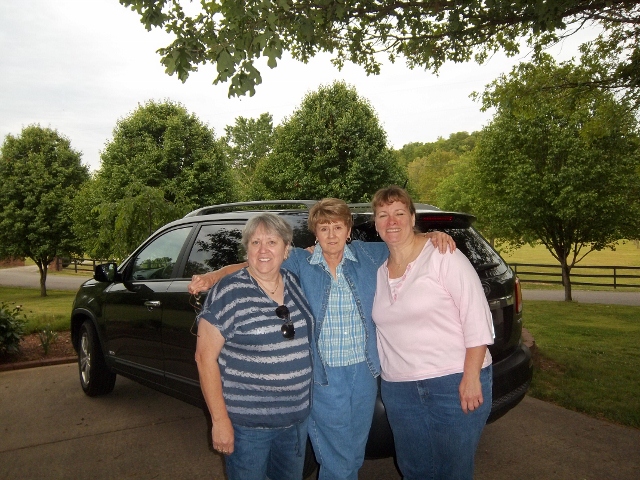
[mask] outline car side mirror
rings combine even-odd
[[[108,262],[110,263],[100,264],[95,267],[94,279],[99,282],[107,282],[111,283],[116,280],[117,268],[117,264],[114,262]]]

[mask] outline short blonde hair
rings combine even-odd
[[[289,223],[279,216],[272,213],[264,213],[253,217],[248,221],[243,229],[241,243],[246,252],[247,251],[249,242],[259,227],[263,226],[267,233],[276,235],[282,238],[286,247],[292,243],[293,235],[293,230]]]
[[[410,195],[402,188],[396,185],[392,185],[386,188],[379,189],[374,195],[371,203],[374,215],[376,214],[376,209],[384,205],[387,205],[392,203],[398,201],[404,204],[412,215],[416,215],[416,210]]]
[[[308,227],[311,232],[315,232],[316,226],[319,224],[324,224],[342,221],[350,230],[353,224],[353,220],[350,208],[345,201],[335,198],[324,198],[319,201],[310,209],[308,219]]]

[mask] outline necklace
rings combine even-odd
[[[409,250],[409,254],[403,259],[401,261],[390,255],[389,260],[390,263],[400,270],[406,270],[408,264],[415,260],[414,255],[416,248],[420,245],[412,244]]]
[[[276,279],[276,283],[275,287],[272,291],[265,286],[256,276],[252,275],[258,283],[265,291],[271,295],[274,295],[277,290],[278,290],[279,286],[280,275],[278,273],[278,277]]]

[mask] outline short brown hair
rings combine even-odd
[[[311,232],[315,232],[316,226],[319,224],[331,223],[341,221],[350,229],[353,224],[353,220],[350,208],[345,201],[335,198],[324,198],[319,201],[310,209],[308,219],[308,227]]]
[[[404,204],[409,210],[410,214],[415,215],[416,211],[415,207],[411,198],[407,191],[400,187],[395,185],[392,185],[386,188],[380,189],[374,194],[372,201],[372,205],[374,216],[375,216],[377,208],[398,201]]]

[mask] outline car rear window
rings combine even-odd
[[[451,228],[444,227],[443,223],[433,227],[424,228],[424,232],[433,231],[441,231],[450,235],[456,243],[457,248],[468,258],[478,273],[479,277],[483,279],[503,274],[508,268],[505,263],[499,255],[486,241],[478,232],[471,227]],[[354,225],[352,232],[352,238],[365,241],[382,241],[375,231],[373,223],[369,221],[364,221],[356,219],[356,225]]]
[[[464,253],[476,270],[480,278],[486,278],[502,274],[506,271],[508,267],[499,255],[487,242],[479,233],[472,228],[440,228],[436,230],[442,231],[450,235],[456,243],[457,248]],[[436,229],[427,229],[427,231],[432,231]]]

